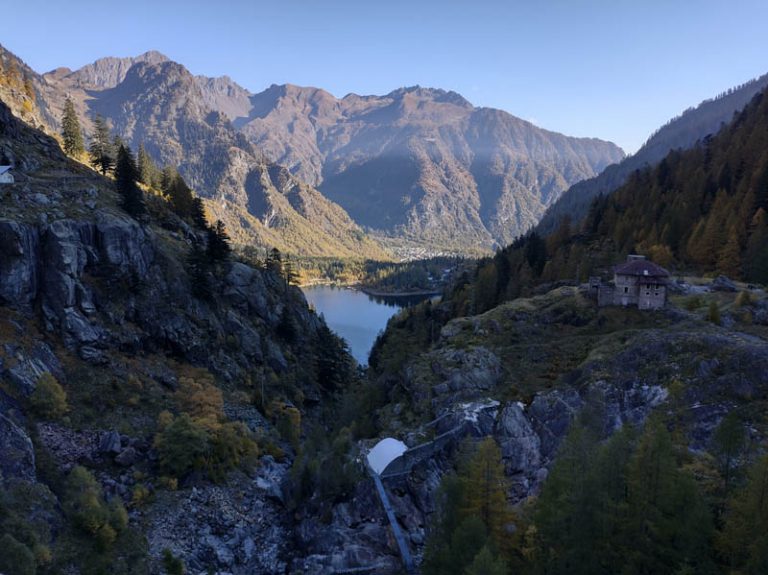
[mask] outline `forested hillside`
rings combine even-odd
[[[564,193],[547,211],[537,227],[538,233],[547,234],[555,230],[563,218],[570,217],[573,222],[580,222],[587,214],[591,201],[599,195],[608,195],[624,184],[634,171],[654,166],[672,150],[686,150],[710,135],[714,135],[725,125],[732,121],[734,114],[742,110],[754,96],[768,85],[768,74],[760,77],[703,102],[694,108],[690,108],[655,131],[638,151],[617,164],[610,166],[597,176],[577,183]]]
[[[635,172],[626,184],[610,195],[598,197],[592,204],[582,225],[572,226],[567,218],[554,233],[544,237],[535,232],[520,238],[479,267],[472,289],[458,288],[454,298],[464,302],[460,308],[484,311],[503,301],[528,292],[539,283],[567,279],[584,281],[591,274],[597,274],[630,253],[646,254],[657,263],[675,270],[711,274],[722,274],[752,282],[768,283],[768,109],[768,98],[762,92],[716,136],[704,140],[690,150],[670,152],[656,167]]]

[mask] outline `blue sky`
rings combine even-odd
[[[0,41],[41,73],[61,65],[76,68],[105,55],[126,56],[156,49],[187,66],[194,74],[228,75],[250,90],[259,91],[274,83],[290,83],[321,87],[340,97],[347,93],[384,94],[398,87],[418,84],[458,91],[476,105],[498,107],[545,128],[576,136],[593,136],[614,141],[628,151],[635,151],[653,130],[688,107],[768,71],[766,31],[768,4],[765,0],[529,0],[354,0],[219,0],[93,1],[3,0],[3,30]]]

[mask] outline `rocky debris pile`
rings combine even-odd
[[[710,284],[710,288],[712,291],[727,292],[736,292],[738,289],[735,283],[726,276],[720,275],[715,278]]]
[[[397,548],[372,480],[366,479],[358,484],[352,497],[347,501],[334,505],[329,523],[312,516],[302,517],[295,528],[296,546],[301,551],[291,563],[291,572],[319,575],[369,568],[375,573],[397,573],[402,568]],[[406,515],[417,519],[423,517],[416,508],[410,507],[410,498],[402,502],[396,497],[398,505],[393,501],[399,520]]]
[[[99,441],[100,435],[98,431],[90,430],[77,431],[65,426],[50,422],[42,422],[37,424],[38,435],[41,445],[47,449],[60,469],[66,471],[77,465],[90,465],[99,460]]]
[[[275,495],[288,469],[287,465],[276,463],[267,456],[253,478],[243,474],[233,474],[225,485],[209,485],[176,492],[158,492],[156,500],[141,520],[148,539],[150,554],[157,563],[157,571],[165,548],[184,561],[189,573],[204,574],[212,571],[234,575],[266,574],[282,574],[286,572],[286,554],[291,542],[291,536],[285,512]]]

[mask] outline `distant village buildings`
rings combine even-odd
[[[0,184],[14,183],[14,177],[11,171],[12,166],[0,166]]]
[[[598,307],[613,306],[631,306],[646,310],[659,309],[664,307],[666,303],[669,277],[669,271],[639,255],[629,255],[626,262],[614,268],[614,278],[612,283],[605,284],[598,278],[590,278],[590,289],[597,299]]]

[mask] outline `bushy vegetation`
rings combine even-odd
[[[97,549],[104,551],[111,548],[119,534],[127,527],[128,516],[120,500],[115,497],[107,503],[104,499],[100,485],[90,472],[82,466],[76,466],[70,473],[67,479],[65,489],[65,511],[75,525],[91,538]]]
[[[161,412],[158,423],[159,430],[155,438],[155,446],[158,452],[161,473],[181,480],[194,471],[203,473],[215,481],[222,481],[229,471],[249,462],[253,462],[258,455],[258,445],[250,432],[243,423],[226,421],[224,417],[222,393],[209,373],[197,368],[179,379],[179,388],[175,398],[180,411],[179,415],[175,416],[168,412]]]
[[[67,396],[65,391],[61,385],[52,374],[47,372],[42,374],[38,380],[34,391],[30,397],[30,402],[32,407],[36,414],[44,418],[51,419],[57,419],[66,414],[69,409],[67,402]]]
[[[53,496],[45,487],[38,485],[33,486],[19,482],[0,488],[0,551],[0,573],[16,573],[31,575],[50,566],[52,555],[50,547],[51,532],[48,525],[33,518],[29,512],[33,507],[40,508],[53,507]]]

